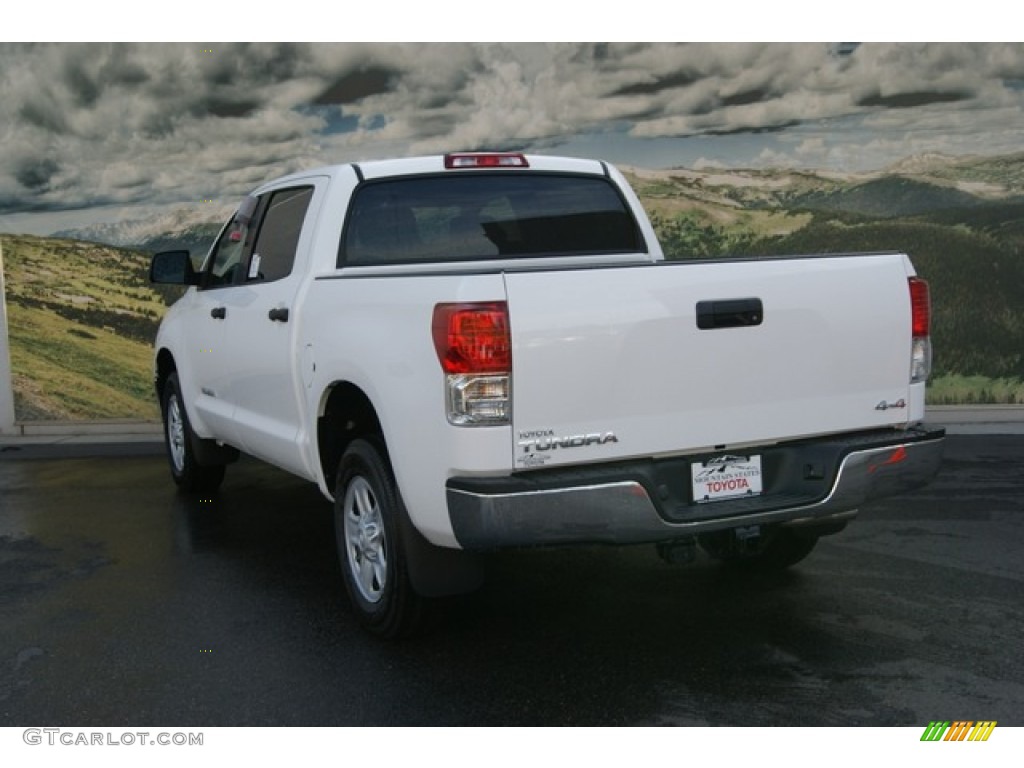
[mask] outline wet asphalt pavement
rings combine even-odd
[[[942,476],[925,491],[875,504],[788,574],[756,579],[733,576],[702,555],[690,566],[669,566],[648,547],[511,552],[492,557],[484,591],[453,603],[427,637],[393,644],[366,637],[347,608],[334,552],[330,509],[315,488],[250,459],[231,467],[221,493],[209,502],[190,501],[174,492],[164,458],[143,446],[92,458],[16,458],[18,451],[0,453],[0,726],[453,725],[924,725],[935,719],[997,720],[1000,725],[1024,725],[1024,436],[949,437]]]

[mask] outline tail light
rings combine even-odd
[[[489,152],[462,152],[445,154],[444,161],[445,169],[468,168],[492,168],[529,167],[529,163],[526,157],[521,153]]]
[[[510,422],[511,345],[507,304],[503,301],[465,304],[438,304],[433,312],[432,331],[436,353],[446,378],[447,417],[450,423],[462,426],[502,425]]]
[[[931,312],[929,287],[925,280],[911,276],[908,280],[909,284],[911,311],[912,343],[911,358],[910,383],[918,383],[926,381],[930,373],[931,366],[930,318]]]

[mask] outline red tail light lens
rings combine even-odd
[[[930,373],[932,356],[930,336],[930,300],[928,282],[916,277],[908,277],[911,305],[911,319],[912,331],[910,383],[921,383],[926,381]]]
[[[912,334],[914,338],[927,337],[930,333],[930,297],[928,284],[925,280],[915,277],[909,277],[912,317]]]
[[[446,374],[486,373],[509,373],[511,369],[511,347],[507,305],[504,301],[467,304],[439,304],[434,309],[432,325],[433,339],[438,358]]]

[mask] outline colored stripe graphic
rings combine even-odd
[[[954,721],[943,740],[946,741],[963,741],[967,735],[969,728],[973,726],[973,721]]]
[[[925,730],[920,740],[923,741],[939,741],[950,725],[950,721],[931,721]]]
[[[988,741],[998,721],[930,721],[920,739],[922,741]]]
[[[968,737],[969,741],[987,741],[992,732],[997,725],[997,721],[979,721]]]

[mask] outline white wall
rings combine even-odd
[[[16,431],[10,360],[9,351],[5,293],[2,241],[0,239],[0,435],[7,434],[12,434]]]

